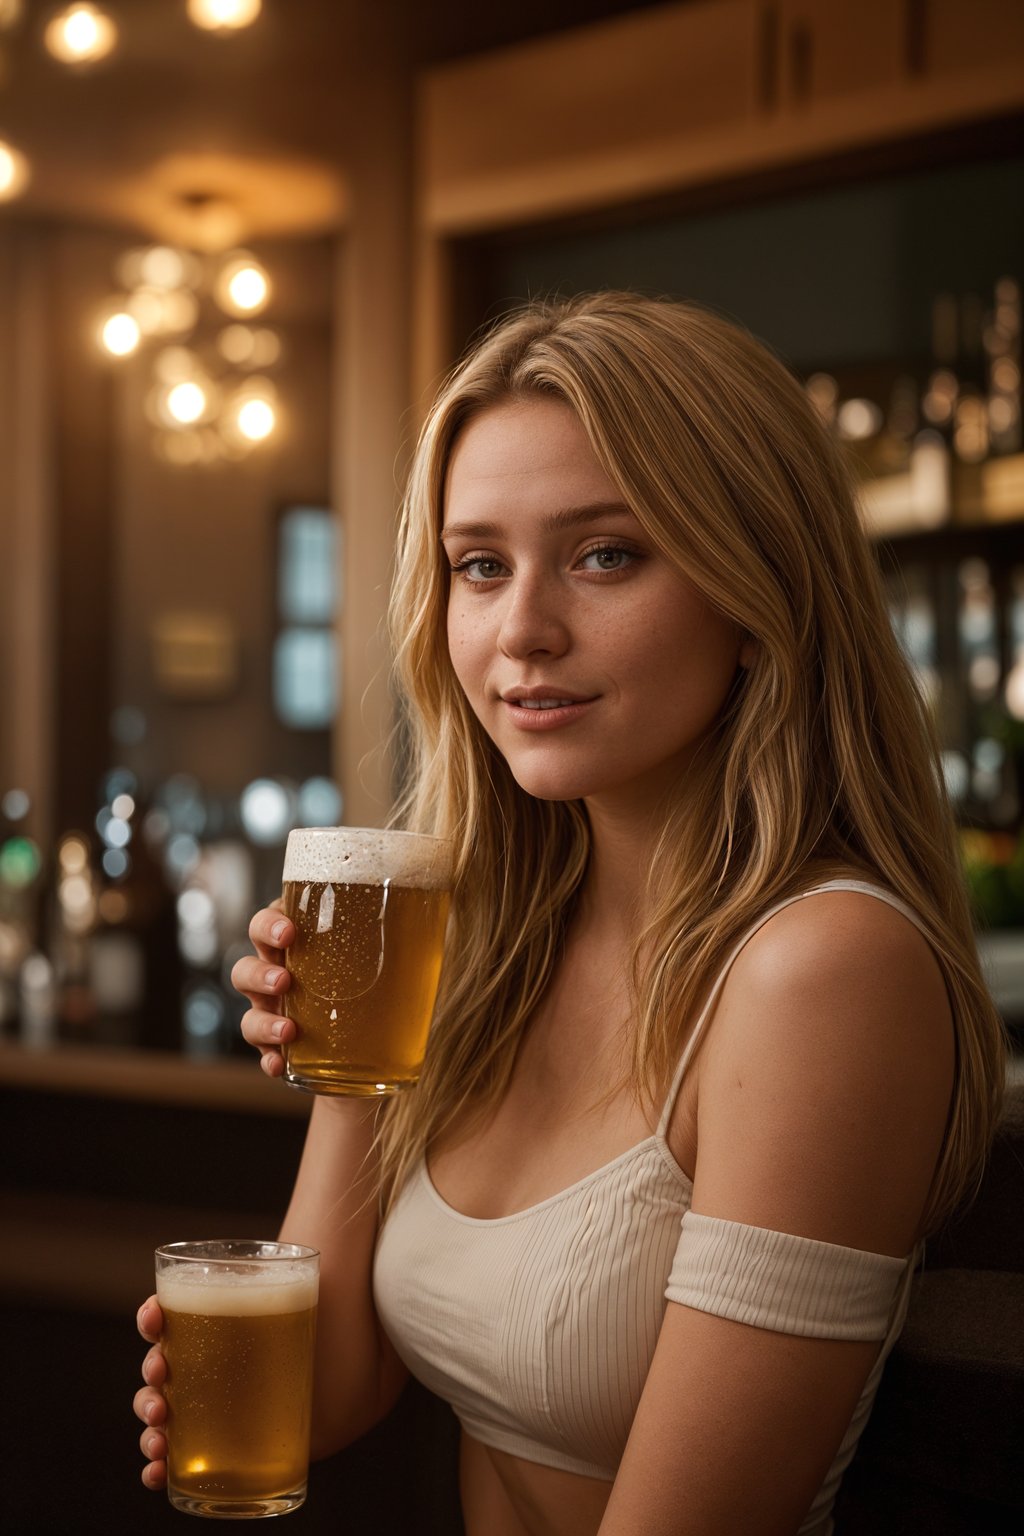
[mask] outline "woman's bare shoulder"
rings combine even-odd
[[[701,1072],[698,1109],[698,1176],[703,1201],[740,1203],[748,1214],[722,1210],[738,1219],[879,1251],[905,1252],[912,1239],[941,1145],[953,1082],[954,1043],[949,1002],[937,958],[921,931],[902,912],[864,891],[842,890],[817,893],[789,904],[763,924],[739,954],[725,985]]]
[[[772,915],[748,941],[733,968],[740,985],[806,986],[816,975],[826,984],[841,976],[890,985],[909,967],[919,983],[930,977],[945,991],[936,954],[919,926],[897,906],[863,889],[818,890],[794,900]]]

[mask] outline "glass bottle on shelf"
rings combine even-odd
[[[955,458],[960,465],[974,467],[984,462],[989,452],[988,405],[986,395],[986,373],[983,346],[984,319],[981,300],[977,294],[967,293],[960,299],[960,346],[957,365],[958,389],[953,418],[953,446]],[[966,504],[976,499],[975,478],[969,474],[964,477],[960,500]]]
[[[995,285],[995,308],[987,318],[983,335],[986,364],[987,403],[990,450],[993,456],[1018,454],[1024,446],[1022,437],[1021,382],[1021,285],[1012,277],[1003,277]]]
[[[931,363],[922,389],[920,405],[921,428],[914,438],[911,465],[914,504],[932,526],[948,520],[952,510],[952,443],[959,384],[954,368],[959,327],[956,298],[951,294],[941,293],[934,299],[932,310]]]
[[[91,1032],[98,1010],[90,972],[90,942],[97,924],[98,879],[93,850],[87,836],[73,831],[59,840],[55,864],[55,879],[48,912],[48,953],[56,976],[59,1018],[62,1032],[71,1039]]]
[[[37,951],[40,940],[40,919],[43,888],[43,858],[38,845],[28,834],[27,819],[30,807],[29,797],[23,790],[7,789],[0,801],[0,1031],[17,1027],[20,1011],[20,993],[23,968],[30,955]]]
[[[959,654],[964,680],[964,732],[970,771],[968,802],[974,818],[990,828],[1001,830],[1016,825],[1020,811],[1015,761],[1006,750],[1002,698],[1004,683],[1000,651],[1000,613],[990,564],[977,557],[961,561],[958,571],[959,602],[957,624]]]
[[[102,846],[98,867],[97,921],[90,939],[90,976],[97,1001],[99,1034],[107,1041],[146,1045],[172,1045],[176,1043],[179,970],[175,946],[173,897],[143,829],[147,810],[136,776],[124,767],[109,771],[103,786],[104,803],[97,814],[95,828]]]
[[[933,301],[931,332],[931,362],[922,392],[921,413],[927,427],[935,431],[948,444],[952,444],[956,409],[959,393],[959,381],[955,371],[960,327],[956,295],[941,292]]]

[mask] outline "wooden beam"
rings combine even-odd
[[[335,502],[341,518],[342,606],[339,623],[341,706],[335,737],[335,772],[344,796],[343,820],[350,825],[380,825],[389,813],[394,795],[391,740],[394,712],[389,680],[390,658],[383,627],[392,572],[397,512],[409,451],[411,381],[412,199],[412,84],[406,69],[386,62],[371,70],[352,109],[355,132],[349,165],[350,224],[339,246],[335,336],[337,377],[332,478]]]
[[[44,233],[29,225],[15,223],[0,233],[0,549],[0,781],[0,793],[16,785],[29,793],[32,803],[27,830],[48,850],[54,831],[54,716],[55,692],[53,444],[49,336],[50,291],[49,248]]]
[[[441,176],[424,186],[421,196],[423,223],[435,236],[468,236],[668,195],[675,191],[860,149],[1024,111],[1024,70],[1019,60],[957,75],[900,83],[817,102],[806,110],[790,110],[756,122],[742,121],[699,131],[689,129],[641,142],[566,154],[553,145],[545,158],[505,164],[491,169]]]

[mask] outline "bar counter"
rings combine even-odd
[[[0,1048],[0,1297],[128,1315],[152,1287],[152,1249],[161,1242],[221,1236],[276,1236],[298,1162],[312,1097],[262,1075],[254,1052],[251,1059],[191,1058],[173,1051],[59,1041],[41,1048],[6,1038]]]
[[[297,1118],[308,1117],[312,1097],[269,1079],[260,1071],[255,1051],[249,1061],[220,1057],[189,1057],[174,1051],[59,1042],[35,1048],[15,1039],[0,1040],[0,1088],[22,1088],[161,1104]]]

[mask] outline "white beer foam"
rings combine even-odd
[[[214,1316],[258,1316],[283,1314],[308,1309],[316,1305],[318,1293],[317,1277],[284,1261],[276,1261],[272,1273],[228,1274],[206,1271],[198,1265],[193,1269],[191,1265],[157,1275],[157,1298],[160,1305],[174,1312]]]
[[[447,889],[451,876],[451,844],[445,840],[425,835],[391,831],[340,827],[330,828],[295,829],[288,835],[283,876],[284,882],[344,884],[383,884],[386,879],[393,884],[422,889]]]

